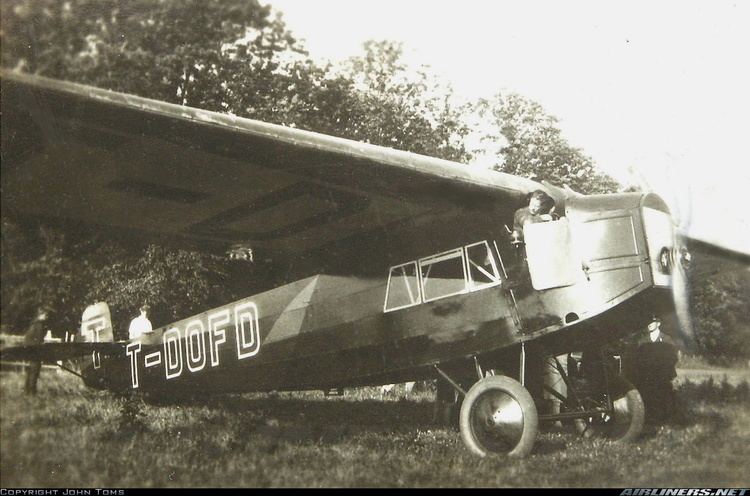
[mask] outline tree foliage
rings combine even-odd
[[[727,271],[709,275],[694,282],[690,299],[693,318],[696,345],[700,354],[718,362],[750,358],[750,271],[745,267],[737,270]]]
[[[557,185],[567,185],[576,191],[588,194],[616,192],[620,186],[616,181],[598,169],[592,159],[567,142],[558,126],[558,119],[546,113],[540,104],[515,93],[497,95],[494,99],[481,101],[478,106],[480,113],[489,118],[493,130],[484,136],[484,140],[505,143],[499,150],[495,169],[512,174],[531,178],[540,181],[545,180]]]
[[[424,71],[411,78],[401,60],[401,45],[386,42],[369,42],[363,55],[352,59],[342,71],[312,61],[278,16],[272,18],[270,8],[252,0],[140,0],[126,3],[120,0],[11,0],[2,3],[2,65],[22,68],[27,71],[170,102],[238,115],[455,160],[466,160],[468,156],[461,141],[467,130],[460,120],[461,109],[453,105],[450,87],[439,88]]]
[[[26,226],[3,219],[2,243],[3,263],[2,305],[3,325],[9,332],[23,330],[29,323],[39,305],[49,306],[53,314],[49,324],[55,333],[73,332],[79,325],[80,317],[86,305],[101,301],[109,302],[117,338],[126,338],[128,321],[138,314],[138,308],[145,303],[152,307],[151,320],[156,325],[161,325],[244,296],[254,289],[250,280],[258,271],[249,260],[231,260],[215,255],[157,246],[112,241],[95,234],[66,231],[46,226]]]
[[[182,103],[219,111],[227,89],[221,84],[222,73],[229,58],[224,46],[246,37],[245,43],[233,52],[232,62],[237,65],[248,64],[257,69],[270,52],[282,50],[294,41],[279,19],[270,19],[270,8],[262,6],[255,0],[66,0],[16,0],[2,3],[3,66],[19,66],[30,72],[144,96],[174,103]],[[254,37],[250,36],[253,32],[262,34]]]
[[[229,262],[221,257],[190,251],[170,249],[150,244],[134,257],[123,257],[118,255],[114,264],[102,266],[91,271],[86,297],[89,302],[106,301],[110,304],[115,322],[126,323],[138,314],[134,310],[145,303],[151,307],[150,318],[155,325],[163,325],[235,299],[241,295],[233,294],[231,280],[232,275],[240,274],[239,270],[231,270],[232,266],[242,262]]]
[[[64,236],[50,228],[25,229],[3,218],[2,225],[2,305],[1,312],[4,326],[14,330],[25,328],[34,317],[38,306],[46,305],[51,307],[52,313],[50,321],[59,322],[60,330],[74,329],[77,323],[71,313],[55,311],[70,304],[77,305],[82,297],[79,276],[73,261],[66,253],[64,245]]]
[[[452,87],[430,73],[428,68],[423,67],[411,72],[402,61],[403,52],[402,45],[386,41],[369,41],[364,45],[365,53],[361,56],[351,58],[343,69],[343,77],[353,84],[353,98],[349,103],[354,118],[350,118],[344,136],[354,139],[460,162],[469,160],[471,156],[465,147],[464,140],[469,131],[464,118],[469,107],[456,104]]]

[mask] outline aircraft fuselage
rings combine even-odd
[[[466,239],[463,245],[382,269],[382,278],[319,274],[252,296],[157,329],[127,343],[125,356],[102,357],[98,364],[87,363],[86,382],[113,388],[131,388],[143,391],[228,392],[317,389],[387,383],[431,377],[432,367],[473,357],[502,361],[522,343],[543,343],[556,353],[572,351],[595,342],[604,342],[644,328],[654,315],[670,313],[669,268],[657,268],[658,250],[672,250],[672,234],[662,201],[652,195],[634,194],[568,199],[565,218],[544,228],[550,232],[539,261],[528,246],[528,270],[501,231],[495,240]],[[547,252],[562,260],[573,260],[571,269],[556,259],[553,267],[544,267]],[[525,270],[531,272],[533,286],[510,282],[527,276]]]

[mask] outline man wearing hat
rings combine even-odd
[[[46,324],[49,312],[49,308],[45,306],[38,307],[37,313],[33,321],[24,336],[24,343],[27,345],[35,345],[43,343],[46,330]],[[32,395],[37,393],[37,383],[41,369],[42,361],[31,361],[28,365],[24,390],[26,394]]]

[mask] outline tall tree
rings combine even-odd
[[[344,67],[342,72],[355,86],[350,108],[353,115],[347,130],[350,138],[461,162],[467,161],[472,157],[463,142],[469,131],[464,117],[469,107],[457,103],[451,86],[432,74],[427,67],[410,68],[403,61],[403,48],[401,44],[387,41],[370,41],[365,43],[363,55],[351,58]]]
[[[268,70],[259,81],[259,71],[251,66],[235,66],[227,77],[231,95],[227,107],[233,113],[266,121],[457,161],[467,161],[470,156],[462,141],[469,131],[462,118],[465,108],[455,103],[452,88],[429,74],[425,69],[411,72],[402,61],[402,46],[395,43],[370,41],[365,44],[363,53],[338,66],[316,64],[299,51],[290,50],[271,54]]]
[[[496,169],[505,172],[538,180],[546,180],[558,185],[567,185],[577,191],[589,194],[614,192],[619,189],[619,184],[596,167],[595,163],[579,149],[572,146],[567,142],[558,126],[558,119],[546,113],[540,104],[515,93],[497,95],[493,100],[481,100],[478,105],[478,112],[489,120],[490,127],[483,137],[484,141],[502,142],[506,144],[498,149]]]
[[[285,50],[295,42],[279,18],[270,18],[270,7],[261,5],[257,0],[68,0],[9,0],[2,2],[2,27],[0,37],[3,47],[2,60],[3,66],[20,67],[27,71],[176,103],[186,104],[221,111],[226,91],[221,79],[228,61],[238,64],[255,64],[256,60],[268,59],[268,52]],[[242,49],[232,51],[239,41]]]

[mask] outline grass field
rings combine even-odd
[[[44,371],[36,398],[22,395],[23,374],[7,371],[0,376],[0,486],[95,486],[99,487],[188,486],[567,486],[748,486],[750,479],[750,392],[747,382],[681,380],[678,393],[684,408],[669,425],[653,428],[636,444],[618,446],[599,439],[583,439],[568,433],[540,433],[533,454],[523,461],[501,458],[479,459],[467,453],[456,430],[431,425],[431,393],[400,397],[400,390],[384,399],[376,389],[359,389],[339,398],[324,398],[322,393],[306,393],[210,397],[181,405],[156,405],[118,399],[110,394],[86,389],[75,377]]]

